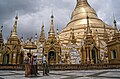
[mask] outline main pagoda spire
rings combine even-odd
[[[86,14],[89,14],[89,18],[97,18],[97,15],[95,10],[88,4],[87,0],[77,0],[77,4],[74,11],[73,11],[71,19],[73,21],[81,19],[85,19],[86,18]]]

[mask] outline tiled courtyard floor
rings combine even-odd
[[[50,71],[50,72],[49,76],[44,76],[42,75],[42,71],[39,71],[40,75],[36,76],[38,77],[33,77],[33,76],[28,78],[24,77],[24,71],[16,71],[4,70],[0,70],[0,79],[120,79],[120,69],[109,69],[105,70],[78,70],[64,71]]]

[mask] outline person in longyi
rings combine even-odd
[[[31,57],[30,53],[27,53],[27,55],[25,59],[25,77],[28,77],[29,76],[31,72],[30,69],[31,69],[30,66],[30,57]]]

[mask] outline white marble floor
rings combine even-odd
[[[41,74],[36,77],[33,76],[28,78],[24,77],[24,71],[16,71],[4,70],[0,70],[0,79],[120,79],[120,69],[108,69],[106,70],[78,70],[64,71],[50,71],[49,76],[44,76],[42,75],[42,71],[39,71],[39,74]]]

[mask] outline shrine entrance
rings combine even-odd
[[[7,54],[4,54],[3,60],[3,64],[9,64],[9,54],[5,53]]]
[[[50,51],[48,54],[48,63],[51,64],[55,64],[56,62],[56,55],[55,51]]]
[[[92,55],[93,63],[96,64],[98,63],[98,51],[96,47],[95,46],[92,50]]]

